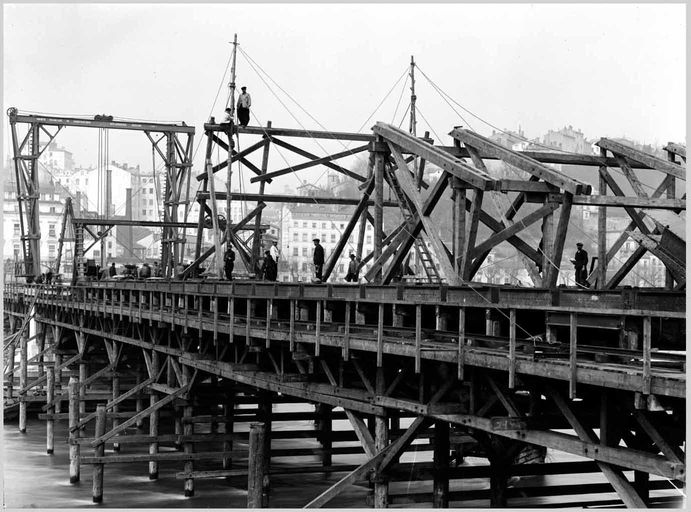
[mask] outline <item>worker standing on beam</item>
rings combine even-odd
[[[244,128],[249,124],[250,116],[251,99],[250,95],[246,91],[247,87],[243,86],[241,89],[242,93],[240,95],[238,99],[237,107],[238,119],[240,126]]]
[[[575,274],[576,282],[577,286],[588,287],[586,279],[587,275],[587,268],[589,257],[587,252],[583,248],[583,244],[580,242],[576,243],[577,249],[574,258],[572,261],[575,267]]]
[[[323,246],[321,246],[319,238],[313,238],[314,245],[313,262],[315,269],[315,277],[317,282],[322,282],[322,274],[324,262],[325,261],[324,254],[324,250]]]

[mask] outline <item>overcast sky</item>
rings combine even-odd
[[[572,124],[589,138],[626,136],[643,142],[685,141],[686,97],[685,4],[546,5],[380,4],[139,5],[25,4],[4,6],[4,104],[24,111],[90,115],[104,113],[118,117],[168,121],[184,120],[197,127],[197,140],[203,138],[202,125],[209,117],[220,83],[224,84],[212,113],[220,119],[227,97],[228,75],[224,76],[235,32],[241,47],[237,61],[237,84],[248,86],[256,119],[281,127],[357,131],[397,82],[385,103],[365,125],[365,132],[376,121],[400,123],[411,94],[402,78],[413,54],[417,63],[418,134],[428,129],[446,144],[451,143],[447,135],[454,125],[466,125],[485,135],[493,130],[484,121],[501,128],[516,129],[521,126],[529,138]],[[115,160],[151,165],[151,149],[144,135],[111,139],[110,157]],[[95,130],[68,129],[57,140],[74,151],[78,164],[95,163],[98,137]],[[430,81],[452,98],[443,99]],[[459,104],[483,119],[471,117]]]

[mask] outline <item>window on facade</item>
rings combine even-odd
[[[49,213],[56,213],[56,208],[57,207],[51,206],[49,210]]]
[[[325,233],[321,233],[321,240],[326,241],[327,237]]]
[[[366,231],[371,231],[372,229],[372,225],[370,224],[368,224],[366,229],[368,230]]]
[[[312,228],[316,228],[317,227],[317,223],[315,222],[312,223]]]
[[[112,241],[108,241],[108,244],[107,245],[109,249],[112,249],[112,245],[113,247]]]
[[[295,228],[298,228],[298,223],[296,220],[293,224],[294,229]]]
[[[326,229],[326,222],[322,222],[322,229]]]
[[[303,242],[307,242],[308,241],[307,238],[307,233],[303,233],[302,236],[302,240]]]
[[[78,178],[76,178],[76,185],[79,185],[80,183],[80,179]]]
[[[312,233],[311,235],[311,239],[314,240],[316,237],[317,239],[317,235],[316,233]]]
[[[305,222],[307,221],[303,222],[302,227],[305,228],[307,227],[307,222]]]
[[[14,258],[17,259],[19,258],[20,250],[20,246],[16,244],[15,244],[13,248],[14,254]]]
[[[142,215],[145,216],[146,216],[146,214],[147,210],[143,209],[145,210],[142,210]]]
[[[336,235],[332,233],[330,239],[333,244],[336,240]]]
[[[49,258],[54,258],[56,255],[56,246],[53,244],[49,244],[48,247]]]
[[[100,250],[94,250],[93,253],[94,258],[100,258]]]
[[[152,194],[154,193],[154,189],[153,188],[149,188],[149,193]]]
[[[299,236],[297,232],[294,232],[293,235],[293,241],[298,241]]]
[[[344,223],[341,223],[340,225],[340,229],[344,229],[345,226]]]
[[[14,225],[14,236],[19,236],[20,234],[20,224],[16,223]]]
[[[371,244],[372,242],[372,236],[367,236],[366,241],[367,244]]]
[[[302,264],[302,271],[307,271],[308,269],[308,265],[306,262]]]
[[[307,247],[303,247],[302,250],[302,256],[308,256],[308,251]]]
[[[343,264],[339,264],[338,268],[338,272],[341,273],[345,272],[344,271],[344,266]]]
[[[152,206],[153,206],[154,202],[153,203],[153,199],[150,199],[149,201],[149,205]]]
[[[49,231],[48,236],[50,237],[54,237],[56,236],[55,227],[56,227],[55,224],[50,224],[49,227]]]

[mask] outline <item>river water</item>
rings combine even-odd
[[[71,486],[68,475],[68,446],[65,442],[67,426],[65,421],[55,423],[55,453],[47,456],[45,448],[45,422],[30,417],[26,434],[19,434],[15,420],[3,426],[3,441],[0,457],[3,479],[2,504],[7,508],[72,508],[93,507],[91,496],[91,465],[81,466],[81,482]],[[143,463],[105,465],[104,500],[100,506],[110,508],[246,508],[246,477],[233,477],[226,479],[195,479],[195,497],[185,498],[183,494],[183,480],[175,479],[175,473],[182,470],[182,462],[160,462],[159,479],[152,481],[148,479],[148,464]],[[299,508],[342,477],[344,473],[327,474],[315,473],[295,475],[272,475],[270,507],[275,508]],[[525,478],[513,483],[516,486],[527,485],[561,485],[604,481],[601,474],[580,474]],[[515,507],[562,507],[588,500],[588,496],[517,498],[509,501],[509,505]],[[365,508],[368,491],[367,487],[351,486],[327,505],[336,508]],[[398,482],[390,484],[392,493],[399,494],[430,492],[431,482]],[[272,459],[272,469],[278,466],[319,465],[316,455],[290,459],[282,458]],[[652,495],[665,497],[664,507],[679,508],[683,506],[681,492],[671,487],[667,490],[655,491]],[[487,489],[487,479],[452,480],[451,490]],[[333,455],[334,463],[358,464],[364,461],[364,455]],[[430,460],[430,452],[409,452],[402,457],[402,462]],[[486,499],[451,503],[455,507],[487,508],[489,504]],[[579,460],[574,457],[548,452],[548,460]],[[121,453],[142,453],[143,447],[123,446]],[[303,439],[299,447],[317,447],[315,439]],[[274,447],[296,446],[294,441],[278,441],[273,442]],[[617,499],[613,492],[590,498],[596,500]],[[334,421],[334,430],[347,429],[347,422]],[[420,503],[400,506],[420,508],[429,508],[431,504]],[[289,426],[278,423],[273,426],[279,430]],[[243,449],[243,442],[236,442],[234,448]],[[478,463],[482,460],[467,458],[468,463]],[[304,430],[311,426],[305,421]],[[293,421],[290,428],[297,427]],[[91,454],[91,449],[82,454]]]

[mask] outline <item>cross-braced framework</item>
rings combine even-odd
[[[92,119],[43,115],[23,114],[14,107],[8,110],[12,137],[14,168],[16,176],[18,205],[25,276],[31,280],[41,275],[39,207],[40,188],[38,165],[40,156],[61,130],[66,127],[79,127],[143,131],[165,164],[165,188],[163,196],[163,222],[158,224],[162,230],[162,248],[161,261],[165,277],[173,276],[174,267],[182,261],[185,238],[185,226],[180,224],[179,207],[188,207],[189,184],[195,128],[184,124],[136,122],[114,120],[96,116]],[[41,147],[39,140],[41,132],[48,136],[47,143]],[[103,228],[94,238],[101,239],[110,228]],[[113,224],[105,221],[105,225]]]
[[[588,284],[602,289],[614,288],[628,275],[646,251],[652,251],[668,269],[667,287],[685,287],[684,240],[657,220],[651,210],[669,212],[683,222],[685,195],[680,199],[676,194],[676,180],[685,181],[685,147],[671,143],[667,146],[668,162],[608,139],[601,139],[602,155],[583,155],[551,151],[512,151],[468,129],[456,128],[450,132],[454,146],[436,146],[428,136],[417,137],[383,122],[373,126],[373,135],[272,128],[270,123],[265,127],[238,127],[231,125],[204,125],[207,138],[207,167],[214,173],[239,161],[256,175],[249,181],[261,183],[258,195],[210,190],[207,170],[196,178],[204,183],[197,199],[201,204],[199,228],[220,226],[212,197],[218,200],[257,200],[257,205],[241,223],[260,221],[265,202],[308,202],[316,204],[351,204],[356,208],[322,270],[327,281],[359,221],[361,233],[368,221],[374,227],[374,248],[370,254],[362,255],[362,244],[357,248],[361,266],[372,263],[364,277],[368,282],[389,284],[413,249],[417,253],[429,281],[456,285],[473,281],[492,250],[505,241],[515,247],[534,286],[552,288],[557,285],[573,205],[598,206],[597,265],[588,277]],[[265,186],[278,176],[322,165],[357,181],[362,194],[360,199],[318,197],[305,199],[266,193]],[[288,137],[338,140],[344,145],[360,140],[367,144],[321,157],[283,140]],[[446,245],[431,217],[447,189],[452,191],[452,246]],[[607,208],[623,208],[633,221],[607,249]],[[594,194],[591,185],[572,178],[551,164],[590,166],[599,173],[599,194]],[[305,162],[270,170],[269,150],[272,144],[305,158]],[[261,240],[256,231],[250,245],[230,236],[248,268],[253,268],[259,253]],[[333,162],[338,159],[369,151],[367,176],[362,176]],[[629,236],[641,244],[607,281],[607,270]],[[648,196],[635,172],[660,173],[664,177],[655,191]],[[401,210],[402,222],[387,234],[383,225],[383,207],[394,207]],[[517,179],[495,178],[485,161],[501,161],[517,173]],[[233,149],[232,139],[236,134],[262,136],[239,153]],[[636,195],[628,197],[609,169],[623,173]],[[432,187],[425,180],[425,167],[437,166],[443,173]],[[541,222],[541,234],[537,241],[529,241],[521,236],[531,226]],[[210,161],[216,144],[229,154],[227,159],[213,165]],[[215,251],[215,247],[202,254],[198,244],[196,265]],[[262,149],[261,165],[251,162],[250,155]],[[215,235],[219,247],[229,237],[220,230]],[[392,202],[383,201],[385,185],[396,200]],[[488,205],[506,204],[504,211],[492,212]],[[219,137],[224,131],[232,143],[228,144]],[[205,222],[205,214],[213,219]]]

